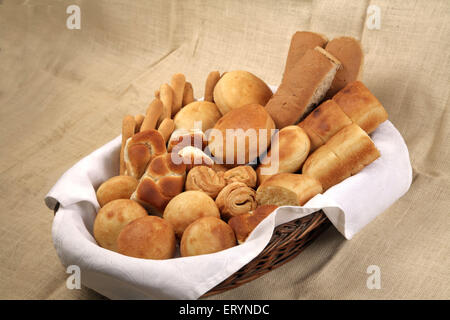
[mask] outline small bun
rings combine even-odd
[[[220,191],[225,187],[226,183],[222,173],[217,173],[212,169],[206,166],[196,166],[190,170],[187,176],[185,186],[186,190],[197,190],[205,192],[209,196],[214,199],[215,199]]]
[[[230,184],[234,182],[240,182],[244,183],[249,187],[253,188],[256,186],[257,180],[257,176],[255,170],[250,166],[239,166],[232,169],[228,170],[224,173],[224,177],[227,184]]]
[[[221,190],[216,199],[216,203],[221,213],[222,218],[226,220],[230,219],[232,217],[240,215],[248,212],[252,210],[256,209],[257,205],[256,198],[256,194],[255,190],[249,187],[245,183],[239,182],[233,182]]]
[[[236,245],[236,241],[234,233],[230,226],[219,218],[213,217],[204,217],[196,220],[188,226],[183,235],[180,246],[180,252],[183,257],[214,253],[230,248]]]
[[[133,221],[123,228],[118,237],[117,244],[118,252],[125,255],[138,258],[151,259],[169,259],[175,256],[176,244],[176,240],[174,231],[170,223],[159,217],[153,216],[144,216]]]
[[[215,104],[211,102],[205,101],[195,101],[185,106],[178,112],[174,118],[175,130],[183,129],[186,130],[198,129],[204,132],[214,126],[221,116],[219,110]],[[200,122],[201,127],[195,127],[196,122]]]
[[[180,238],[187,227],[194,221],[202,217],[209,216],[220,218],[220,213],[213,199],[205,193],[201,191],[186,191],[176,196],[169,202],[164,211],[163,217],[170,223],[171,223],[174,228],[176,235]]]
[[[98,244],[102,247],[113,251],[117,251],[117,239],[121,231],[127,224],[136,219],[147,216],[147,211],[135,201],[127,199],[118,199],[110,202],[100,209],[96,217],[94,224],[94,236]]]
[[[102,183],[97,190],[96,194],[100,207],[102,207],[109,202],[113,200],[120,199],[129,199],[137,187],[138,181],[136,178],[129,176],[125,176],[116,176],[109,179]]]
[[[265,82],[250,72],[237,70],[237,71],[228,72],[224,75],[221,78],[217,83],[214,89],[214,100],[223,116],[233,109],[238,108],[247,104],[256,104],[265,105],[272,95],[272,92]]]

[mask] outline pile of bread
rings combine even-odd
[[[313,197],[357,173],[381,155],[369,136],[388,116],[380,102],[359,80],[363,63],[363,53],[359,42],[349,37],[336,38],[328,42],[324,36],[310,32],[296,32],[292,38],[282,81],[275,93],[260,78],[247,71],[211,72],[207,77],[203,101],[195,101],[192,85],[180,74],[174,74],[170,82],[160,86],[145,115],[125,116],[122,125],[122,145],[120,155],[120,172],[99,186],[97,196],[100,207],[94,223],[94,237],[101,247],[132,257],[150,259],[165,259],[206,254],[224,250],[244,242],[257,225],[278,207],[286,205],[301,206]],[[259,144],[250,144],[246,136],[243,144],[237,143],[238,136],[220,136],[207,134],[212,129],[222,132],[231,129],[245,131],[255,129]],[[268,166],[276,169],[268,174]]]

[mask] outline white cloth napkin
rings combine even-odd
[[[99,247],[93,237],[93,223],[99,206],[96,199],[95,190],[102,182],[117,174],[119,165],[120,136],[81,160],[64,174],[46,196],[45,201],[48,207],[52,209],[60,202],[60,207],[54,219],[52,233],[55,248],[60,259],[65,266],[76,265],[81,269],[81,282],[86,286],[112,299],[196,299],[248,263],[262,251],[270,240],[274,228],[278,225],[307,215],[322,209],[333,224],[345,238],[350,239],[378,215],[382,213],[409,189],[412,179],[412,170],[407,148],[402,137],[390,121],[386,121],[371,135],[376,146],[380,151],[381,157],[360,172],[312,199],[304,207],[281,207],[275,211],[257,227],[244,244],[214,254],[165,260],[147,260],[128,257]]]

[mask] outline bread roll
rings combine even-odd
[[[288,126],[285,127],[275,134],[272,140],[271,148],[257,169],[257,173],[260,184],[264,182],[266,179],[275,174],[284,172],[289,173],[293,173],[299,170],[309,154],[310,148],[310,140],[307,134],[299,126]]]
[[[240,215],[248,212],[255,209],[257,206],[255,195],[255,190],[249,187],[245,184],[240,182],[234,182],[229,184],[220,191],[216,199],[216,204],[220,211],[221,216],[224,220],[228,220],[232,217]]]
[[[357,173],[380,156],[379,152],[370,138],[357,124],[351,124],[338,132],[322,146],[309,156],[304,165],[302,171],[303,173],[319,180],[325,190],[339,183],[348,177]]]
[[[360,42],[352,37],[340,37],[332,40],[326,45],[325,50],[332,54],[334,56],[341,62],[341,66],[337,72],[329,90],[326,95],[326,97],[330,98],[336,94],[340,90],[350,83],[361,79],[362,75],[364,56]]]
[[[148,165],[155,157],[166,153],[166,145],[163,136],[156,130],[147,130],[136,134],[131,138],[127,140],[124,152],[124,157],[126,168],[126,174],[134,177],[138,179],[142,176]]]
[[[256,187],[257,180],[257,176],[255,170],[250,166],[239,166],[232,169],[228,170],[224,173],[224,177],[227,184],[230,184],[234,182],[240,182],[245,184],[249,187],[252,188]]]
[[[382,105],[378,100],[361,81],[356,81],[349,84],[332,98],[341,108],[346,115],[356,124],[359,126],[369,134],[375,130],[381,123],[388,119],[388,114]]]
[[[183,234],[180,245],[180,252],[183,257],[214,253],[230,248],[236,245],[236,241],[234,233],[230,226],[226,223],[218,218],[214,217],[205,217],[198,219],[189,225]]]
[[[182,129],[190,130],[193,129],[198,129],[204,132],[214,126],[216,122],[220,119],[221,115],[218,108],[214,103],[205,101],[195,101],[185,106],[178,112],[174,118],[175,126],[175,130]],[[197,122],[200,126],[196,126]]]
[[[209,196],[214,199],[216,198],[219,193],[226,185],[223,173],[217,173],[212,169],[206,166],[197,166],[192,168],[187,175],[185,187],[186,190],[197,190],[205,192]]]
[[[350,125],[352,121],[333,100],[327,100],[319,106],[301,122],[297,125],[300,127],[307,133],[311,141],[311,151],[315,150],[327,141],[340,130],[346,126]]]
[[[207,139],[205,135],[202,130],[196,129],[178,129],[173,132],[169,140],[168,145],[168,152],[177,152],[184,148],[184,147],[191,146],[204,150],[207,145]]]
[[[140,180],[136,190],[131,197],[131,199],[138,201],[152,213],[161,216],[166,206],[171,199],[183,191],[186,174],[186,168],[185,164],[181,162],[177,156],[171,153],[156,157],[149,165],[145,173]]]
[[[117,199],[108,203],[99,210],[95,219],[93,230],[95,239],[100,246],[108,250],[117,251],[117,239],[121,231],[127,224],[136,219],[147,216],[147,211],[140,205],[136,202],[128,199]]]
[[[172,199],[165,208],[163,217],[174,227],[176,235],[180,238],[187,227],[193,222],[201,217],[210,216],[220,218],[220,213],[213,199],[205,193],[201,191],[186,191],[181,193]]]
[[[150,259],[155,259],[159,260],[164,259],[169,259],[175,256],[176,244],[176,240],[173,228],[169,223],[160,217],[152,216],[144,216],[146,217],[139,218],[131,222],[123,228],[119,235],[117,240],[118,252],[125,255],[137,258]]]
[[[271,213],[278,208],[276,205],[264,205],[258,207],[254,210],[248,213],[233,217],[227,222],[233,230],[235,234],[238,244],[242,244],[248,237],[255,228],[261,222]]]
[[[220,119],[209,133],[208,138],[208,146],[211,153],[215,158],[217,163],[222,163],[232,167],[249,163],[254,160],[267,150],[271,140],[271,136],[275,128],[274,122],[266,111],[265,108],[257,104],[250,104],[230,111]]]
[[[178,150],[178,155],[181,157],[182,161],[186,166],[186,170],[188,171],[192,169],[193,167],[198,166],[206,166],[211,167],[214,165],[214,161],[206,154],[201,150],[195,147],[189,146],[182,148],[179,152]]]
[[[113,200],[120,199],[129,199],[137,187],[138,181],[136,178],[129,176],[116,176],[107,180],[100,185],[96,192],[97,199],[99,203],[100,207],[102,207],[109,202]]]
[[[230,111],[248,104],[258,104],[264,106],[272,95],[272,92],[265,82],[250,72],[239,70],[228,72],[222,76],[215,86],[214,91],[214,100],[222,115],[226,114]]]
[[[329,88],[340,65],[340,63],[337,59],[320,47],[314,49],[308,50],[292,69],[284,78],[277,91],[268,102],[266,106],[267,111],[273,119],[277,128],[281,129],[286,126],[295,124],[304,118],[313,108],[317,104],[322,100]]]
[[[293,76],[288,74],[293,71],[296,63],[300,60],[309,49],[313,49],[316,47],[324,47],[328,41],[326,37],[320,34],[306,31],[298,31],[292,36],[289,49],[288,55],[286,61],[284,73],[283,78]]]
[[[301,206],[303,205],[312,198],[323,191],[322,187],[319,181],[312,177],[301,174],[287,173],[279,173],[269,178],[262,184],[258,188],[256,194],[256,199],[259,205],[263,205],[270,204],[280,206]]]

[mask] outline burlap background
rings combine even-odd
[[[366,54],[364,82],[383,103],[392,121],[404,136],[410,151],[414,172],[413,185],[407,194],[353,239],[348,242],[332,227],[293,261],[248,284],[212,298],[247,299],[257,298],[280,299],[389,299],[450,298],[450,128],[449,103],[450,81],[450,3],[446,1],[289,1],[285,0],[252,2],[240,1],[30,1],[0,0],[0,187],[0,299],[97,299],[102,297],[89,289],[69,290],[64,286],[67,276],[54,251],[51,238],[52,213],[44,206],[43,197],[60,175],[81,158],[120,134],[121,118],[128,113],[142,113],[160,84],[168,81],[173,73],[182,71],[193,84],[196,97],[202,97],[205,77],[212,70],[245,69],[263,78],[267,83],[277,85],[280,81],[291,35],[297,30],[310,30],[326,34],[330,38],[346,34],[360,39]],[[77,3],[81,9],[81,30],[66,29],[66,7]],[[369,30],[365,24],[368,4],[378,5],[381,10],[381,30]],[[366,285],[368,265],[378,265],[381,270],[381,290],[369,290]]]

